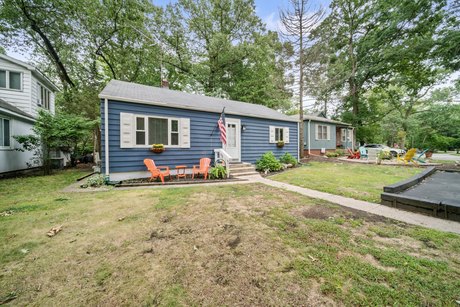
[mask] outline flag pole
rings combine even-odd
[[[218,124],[216,124],[213,129],[213,130],[210,135],[211,137],[214,133],[214,132],[218,126]],[[223,107],[223,109],[221,113],[221,114],[224,113],[225,109],[225,107]]]

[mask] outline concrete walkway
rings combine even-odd
[[[271,186],[294,192],[313,198],[325,200],[342,206],[359,210],[374,214],[401,221],[406,223],[425,227],[438,230],[460,234],[460,223],[415,213],[368,202],[345,197],[309,189],[296,186],[272,180],[258,176],[251,176],[250,181],[262,183]]]

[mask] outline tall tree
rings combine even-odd
[[[304,108],[303,104],[304,96],[304,58],[306,49],[310,40],[310,33],[314,27],[316,27],[323,16],[324,12],[321,8],[314,12],[308,0],[290,0],[288,9],[280,11],[280,18],[285,30],[281,32],[288,40],[294,48],[296,58],[296,62],[299,66],[298,86],[299,106],[299,120],[303,126],[303,120]],[[299,147],[300,157],[304,158],[304,129],[299,129]]]
[[[328,72],[335,84],[332,88],[340,93],[344,94],[344,110],[350,110],[350,120],[358,129],[357,139],[361,139],[359,133],[365,120],[360,108],[365,104],[363,96],[366,91],[377,84],[382,85],[395,80],[395,73],[400,80],[404,80],[404,85],[413,89],[417,96],[425,86],[431,86],[436,79],[437,70],[432,69],[433,49],[436,45],[440,27],[446,14],[445,9],[447,3],[443,0],[423,0],[419,1],[405,0],[333,0],[330,7],[332,12],[315,31],[318,42],[328,53]]]
[[[181,0],[176,3],[168,5],[165,9],[160,23],[160,38],[163,43],[163,58],[168,76],[171,80],[172,87],[205,93],[209,95],[222,97],[266,105],[275,108],[283,108],[288,106],[290,93],[285,88],[284,69],[286,64],[283,60],[285,49],[276,34],[265,29],[260,19],[255,13],[254,0]]]

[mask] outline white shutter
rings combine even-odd
[[[284,141],[285,143],[289,143],[290,142],[289,135],[289,129],[290,128],[286,127],[282,130],[285,130],[283,131],[284,135]]]
[[[190,148],[191,145],[190,140],[190,119],[188,118],[181,118],[180,121],[180,132],[181,148]]]
[[[318,134],[319,128],[319,124],[315,124],[315,140],[318,140]]]
[[[275,127],[273,126],[269,126],[269,143],[275,143]]]
[[[135,142],[134,123],[135,125],[134,115],[130,113],[120,113],[120,148],[130,148],[134,147]]]
[[[325,126],[327,127],[327,140],[331,140],[331,130],[330,132],[331,128],[330,130],[330,125]]]

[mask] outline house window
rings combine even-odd
[[[9,148],[11,145],[11,137],[10,120],[5,118],[0,118],[0,148]]]
[[[327,134],[328,130],[326,125],[318,125],[317,128],[317,139],[320,140],[326,140],[328,139],[328,135]]]
[[[275,128],[275,142],[279,142],[284,141],[284,129],[282,128]]]
[[[145,145],[145,139],[146,134],[145,127],[145,118],[143,117],[137,117],[136,120],[136,145]]]
[[[4,70],[0,70],[0,88],[6,88],[6,83],[7,85],[6,78],[6,73],[8,73]]]
[[[0,88],[10,89],[15,90],[22,90],[22,74],[21,72],[17,72],[2,70],[0,70]]]
[[[38,105],[48,110],[50,109],[50,102],[51,92],[45,87],[39,83],[38,84],[38,94],[37,92],[38,100]]]
[[[179,120],[171,118],[147,117],[136,117],[136,145],[142,145],[163,144],[166,146],[179,146]]]

